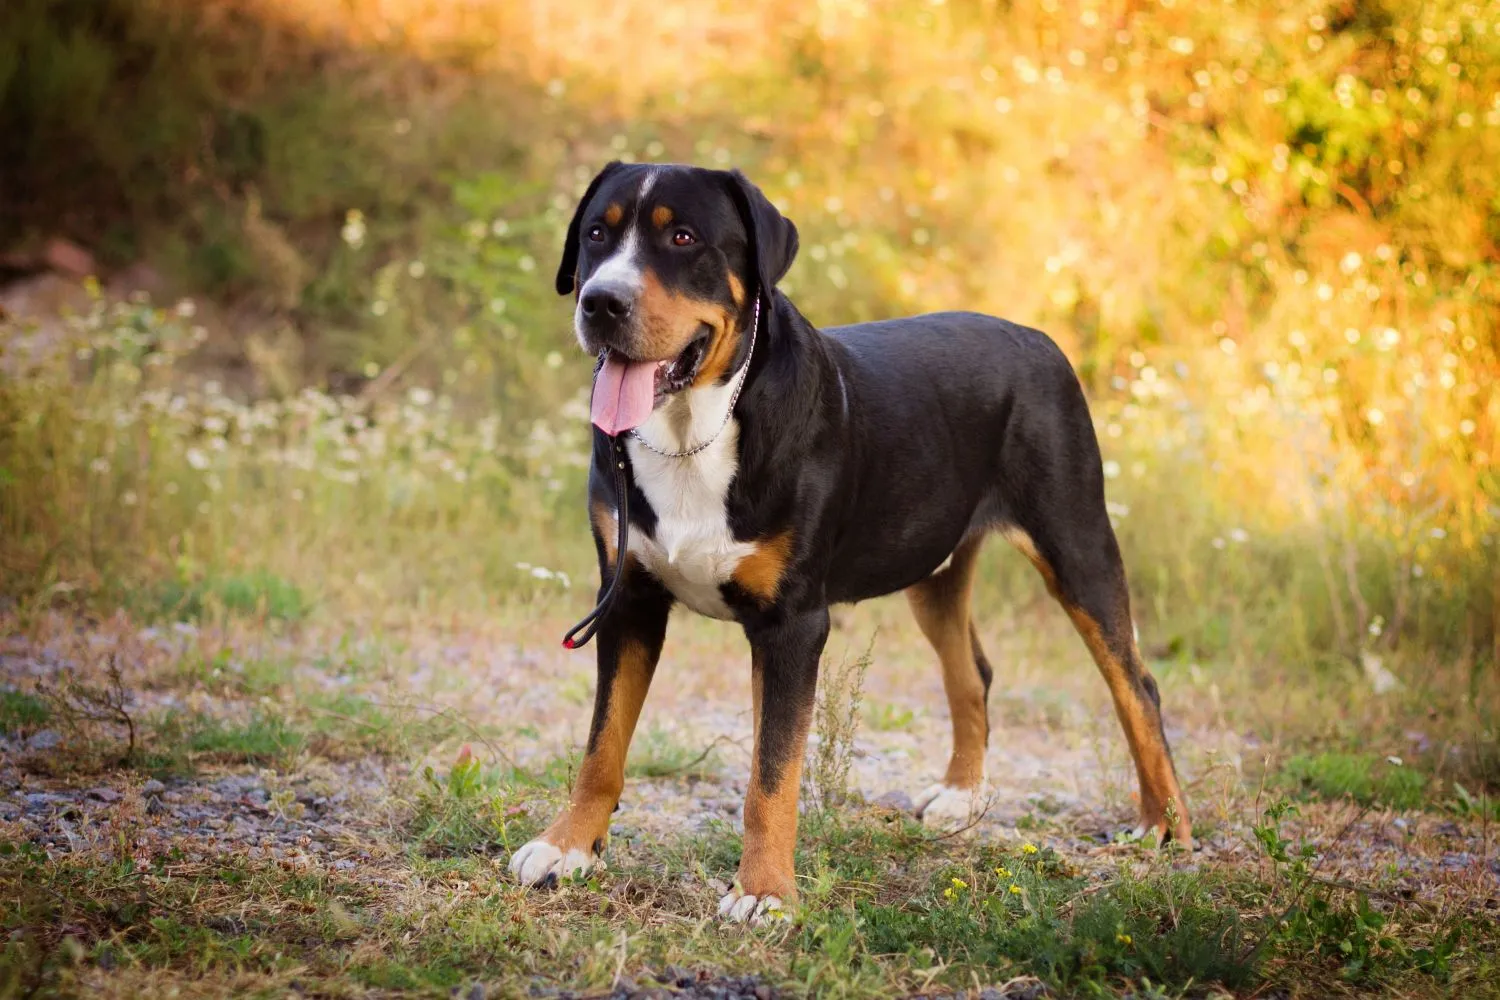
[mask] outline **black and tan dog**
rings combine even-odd
[[[976,807],[984,781],[991,677],[968,607],[978,552],[986,535],[997,532],[1026,554],[1076,625],[1109,686],[1139,774],[1142,829],[1188,845],[1191,828],[1162,727],[1157,688],[1137,651],[1123,563],[1106,509],[1099,447],[1081,387],[1065,356],[1045,334],[989,316],[954,312],[818,331],[775,287],[798,251],[797,229],[740,172],[611,163],[591,183],[570,226],[557,279],[559,294],[577,294],[575,329],[584,351],[601,358],[593,389],[594,450],[588,497],[603,582],[620,581],[598,622],[596,699],[587,751],[569,805],[541,836],[514,853],[509,867],[524,883],[540,886],[595,864],[622,791],[627,748],[661,652],[673,603],[742,625],[750,645],[754,720],[753,762],[744,812],[744,849],[737,878],[719,913],[733,919],[756,919],[793,898],[799,779],[831,606],[905,590],[922,631],[935,648],[951,710],[954,746],[945,774],[917,803],[926,821],[962,821]],[[620,482],[628,492],[628,551],[617,551]]]

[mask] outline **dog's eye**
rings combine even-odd
[[[590,227],[587,234],[588,239],[592,242],[603,242],[605,238],[605,231],[603,227],[597,224]]]
[[[679,229],[673,235],[673,242],[675,246],[683,247],[692,245],[696,243],[696,239],[692,233],[684,229]]]

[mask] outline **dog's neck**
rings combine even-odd
[[[733,377],[719,384],[687,389],[668,398],[638,429],[639,434],[661,451],[678,452],[694,448],[718,434],[722,428],[725,435],[730,435],[731,429],[726,424],[734,424],[732,414],[726,422],[726,412],[734,395],[737,379]]]

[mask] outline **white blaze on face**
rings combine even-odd
[[[589,348],[584,336],[583,298],[592,287],[611,285],[637,296],[643,288],[643,264],[640,253],[639,208],[654,182],[655,172],[650,172],[645,177],[635,196],[637,211],[626,227],[624,238],[610,255],[597,266],[579,290],[578,303],[575,308],[575,334],[581,346],[588,352]]]

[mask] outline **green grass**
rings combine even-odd
[[[294,623],[306,618],[312,609],[311,602],[302,589],[289,580],[265,571],[207,576],[193,580],[168,580],[135,595],[131,609],[148,620],[184,621],[199,622],[210,616],[229,614],[247,615],[279,622]]]
[[[1298,754],[1288,759],[1278,778],[1287,787],[1299,792],[1315,794],[1328,798],[1347,798],[1364,805],[1374,805],[1400,809],[1417,809],[1428,801],[1431,778],[1415,767],[1397,763],[1373,754],[1323,752]]]
[[[715,744],[703,747],[683,743],[668,730],[654,726],[638,734],[632,741],[626,767],[627,778],[660,778],[669,777],[688,778],[711,777],[719,768]]]
[[[231,723],[208,717],[199,718],[187,728],[186,748],[192,753],[231,763],[250,763],[268,765],[283,765],[301,753],[309,743],[307,734],[293,726],[284,716],[271,712],[256,711],[247,722]]]
[[[22,691],[7,688],[0,690],[0,733],[21,735],[46,724],[52,715],[47,703],[35,696]]]

